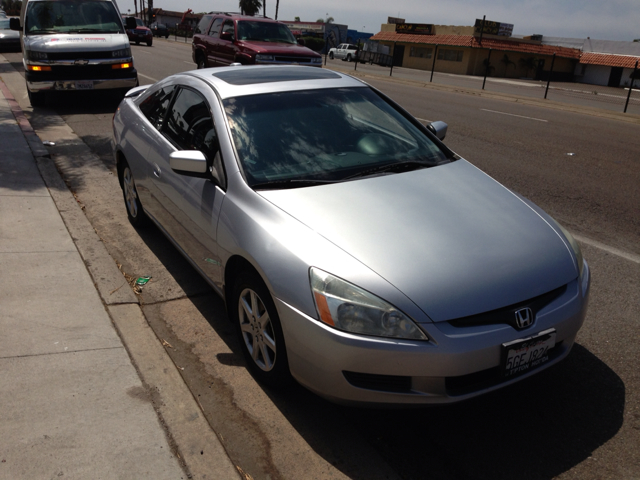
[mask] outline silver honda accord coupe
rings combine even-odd
[[[250,370],[259,381],[272,386],[285,385],[292,377],[312,391],[335,402],[374,404],[419,404],[457,402],[508,385],[557,363],[568,355],[586,315],[591,273],[573,236],[537,206],[506,188],[442,144],[447,126],[442,122],[423,125],[385,95],[357,79],[325,69],[296,66],[233,66],[185,72],[128,92],[113,118],[114,154],[128,216],[134,227],[152,221],[224,299]]]

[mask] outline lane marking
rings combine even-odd
[[[590,246],[597,248],[611,254],[625,259],[635,263],[640,264],[640,255],[638,255],[620,250],[597,241],[576,234],[572,234],[575,239]]]
[[[146,78],[154,82],[157,82],[160,81],[154,78],[150,77],[138,72],[138,75],[142,77]]]
[[[494,113],[511,116],[538,121],[548,123],[548,120],[525,116],[519,115],[503,112],[486,109],[480,109],[480,110],[488,112]]]

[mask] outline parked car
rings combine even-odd
[[[155,22],[151,24],[149,28],[152,32],[153,36],[158,37],[163,37],[168,38],[169,36],[169,31],[168,27],[164,24]]]
[[[73,0],[28,0],[23,18],[10,18],[10,28],[15,31],[22,31],[23,59],[28,96],[32,106],[37,107],[44,103],[49,91],[66,90],[104,90],[117,91],[127,90],[139,84],[125,27],[131,27],[131,19],[124,24],[114,0],[84,0],[80,2]]]
[[[233,63],[250,64],[297,64],[322,67],[322,59],[320,55],[306,47],[299,45],[289,28],[284,24],[268,18],[219,13],[204,15],[194,33],[192,44],[192,58],[199,68],[227,66]]]
[[[10,25],[10,19],[0,15],[0,51],[20,51],[21,49],[20,35],[18,31],[11,30]]]
[[[358,47],[355,45],[345,43],[337,46],[329,50],[329,58],[334,59],[341,59],[349,62],[357,60],[358,56]]]
[[[135,42],[136,46],[143,42],[148,46],[152,46],[153,40],[153,35],[151,31],[148,27],[144,25],[142,19],[131,17],[135,19],[136,25],[135,29],[128,29],[127,33],[130,42]]]
[[[591,273],[576,241],[562,226],[530,201],[509,190],[442,144],[447,125],[438,121],[426,127],[382,93],[356,79],[330,70],[295,66],[234,66],[185,72],[128,92],[113,119],[113,149],[127,214],[135,227],[151,219],[224,299],[249,368],[258,380],[273,385],[285,384],[291,375],[305,387],[333,401],[378,404],[446,403],[466,399],[514,383],[559,362],[568,355],[586,315]]]

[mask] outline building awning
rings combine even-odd
[[[409,43],[472,48],[492,49],[500,51],[522,53],[533,55],[542,55],[551,56],[555,53],[559,57],[574,59],[580,58],[581,50],[572,48],[547,45],[532,44],[523,42],[502,40],[483,38],[481,45],[476,37],[469,35],[427,35],[399,34],[395,32],[379,32],[370,39],[375,41]]]
[[[639,61],[640,57],[627,55],[620,55],[588,52],[581,55],[580,60],[580,64],[586,64],[597,65],[615,67],[634,68],[637,61]]]

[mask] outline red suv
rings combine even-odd
[[[322,60],[321,55],[299,44],[289,29],[285,24],[266,18],[224,13],[212,13],[203,16],[194,33],[192,47],[192,58],[199,68],[227,66],[233,63],[250,64],[297,64],[315,66],[322,66]]]

